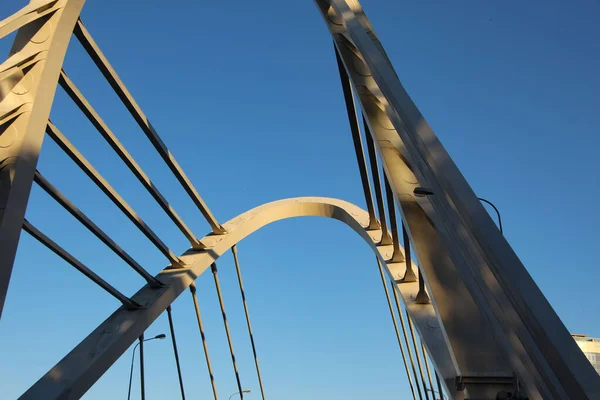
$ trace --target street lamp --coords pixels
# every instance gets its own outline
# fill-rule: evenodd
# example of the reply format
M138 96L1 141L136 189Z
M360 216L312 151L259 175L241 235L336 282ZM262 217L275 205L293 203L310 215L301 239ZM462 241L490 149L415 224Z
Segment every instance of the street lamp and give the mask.
M483 198L479 198L478 196L478 200L479 200L486 203L492 207L495 211L497 215L498 219L499 229L501 234L502 233L503 235L502 223L501 216L499 211L495 205L491 202Z
M435 397L436 392L437 393L441 395L439 396L441 396L439 400L445 400L446 398L444 394L432 389L428 388L426 388L426 391L428 391L432 392L433 396Z
M240 395L240 393L249 393L252 391L249 389L244 389L246 390L242 390L242 392L236 392L232 394L229 398L229 400L231 400L233 396L238 395Z
M132 377L134 365L135 351L142 341L138 341L138 342L134 347L132 357L130 372L129 382L128 395L127 399L130 400ZM161 340L166 338L166 334L159 334L154 337L147 339L143 340L143 342L151 341L156 339L160 339Z
M502 222L500 213L496 206L491 202L487 199L478 197L478 200L487 204L491 206L495 211L497 215L498 219L498 225L500 233L503 234ZM434 194L432 191L426 188L421 187L417 187L413 190L413 194L417 197L424 197L429 196Z

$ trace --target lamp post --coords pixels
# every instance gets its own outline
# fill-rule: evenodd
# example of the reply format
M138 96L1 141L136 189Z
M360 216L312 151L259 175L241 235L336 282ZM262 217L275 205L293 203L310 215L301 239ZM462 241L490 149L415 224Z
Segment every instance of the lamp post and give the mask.
M233 396L238 395L240 395L241 398L241 396L240 393L250 393L251 391L250 389L246 389L241 392L237 392L233 393L229 398L229 400L231 400Z
M495 211L497 215L498 219L499 229L501 234L502 233L503 234L502 222L500 213L496 206L491 202L486 199L477 197L479 201L486 203L492 207Z
M159 334L154 337L147 339L138 341L138 342L134 347L132 357L130 372L129 382L128 395L127 399L130 400L131 389L132 379L134 364L135 352L137 348L141 343L154 340L156 339L160 339L161 340L166 338L166 334Z
M485 203L491 206L495 211L497 215L498 219L498 225L500 233L503 234L502 222L500 213L498 209L493 203L488 200L484 198L478 197L477 199L480 201ZM431 195L435 194L430 190L425 188L420 187L416 187L413 192L416 197L423 197Z
M436 393L437 393L441 396L439 400L445 400L446 397L445 396L443 393L439 393L438 391L428 388L426 388L426 392L427 391L433 392L432 393L435 398Z

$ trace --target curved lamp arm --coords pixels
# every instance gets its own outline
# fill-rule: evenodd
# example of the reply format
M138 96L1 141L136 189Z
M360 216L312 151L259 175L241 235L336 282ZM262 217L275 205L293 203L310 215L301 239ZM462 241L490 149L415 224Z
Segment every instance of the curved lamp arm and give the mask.
M128 391L128 395L127 399L130 400L131 388L132 379L133 371L134 366L135 352L140 343L157 339L161 339L161 340L166 338L166 334L160 334L148 339L144 339L143 341L138 341L134 347L132 354L132 358L130 370L129 385Z
M251 391L250 389L246 389L241 392L236 392L232 394L229 398L229 400L231 400L233 396L238 395L240 395L240 393L250 393Z

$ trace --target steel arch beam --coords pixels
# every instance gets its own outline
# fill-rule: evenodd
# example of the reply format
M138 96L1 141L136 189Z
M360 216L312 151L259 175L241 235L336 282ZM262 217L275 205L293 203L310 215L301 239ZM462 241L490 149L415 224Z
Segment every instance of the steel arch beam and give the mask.
M414 249L424 281L429 297L421 302L431 302L440 318L443 332L452 360L453 373L442 373L445 383L452 390L447 393L454 399L460 399L464 397L493 398L500 390L512 390L513 373L503 351L497 343L487 323L467 289L450 257L449 252L431 217L423 209L413 194L414 188L420 186L419 181L415 175L408 151L403 145L393 124L386 114L384 104L377 96L380 92L369 68L364 63L360 50L350 40L345 22L326 1L318 2L333 37L336 48L336 57L342 64L341 73L354 87L365 121L367 140L375 143L379 151L380 159L386 172L386 181L393 193L391 197L397 201L402 219ZM492 378L501 383L467 385L466 391L458 390L455 381L458 376L474 376ZM438 362L434 359L434 365L439 369ZM419 305L416 301L413 307L417 309Z
M8 59L0 65L0 242L2 246L0 253L0 317L4 305L22 226L35 171L63 60L75 25L85 0L35 1L12 16L0 22L0 37L19 28Z
M131 298L144 307L135 311L119 308L24 394L21 399L75 399L81 397L178 296L183 292L219 257L244 238L264 226L283 219L306 216L317 216L335 219L344 223L362 237L373 250L394 281L423 340L429 344L431 356L437 360L439 371L452 373L450 356L441 333L440 323L431 304L414 306L414 298L418 290L418 283L398 283L398 279L404 275L405 263L387 263L392 257L393 245L378 246L382 230L366 230L369 224L369 213L352 204L338 199L314 197L302 197L271 202L244 213L223 225L227 233L223 235L208 235L202 240L209 247L204 250L189 250L180 257L185 261L186 268L166 269L156 276L166 286L154 289L146 285Z
M600 399L600 378L572 339L568 331L493 221L404 88L365 14L357 0L316 0L357 93L383 160L383 167L389 177L416 250L432 300L438 304L440 312L450 304L442 299L462 301L469 318L462 318L460 307L453 317L450 309L441 315L460 373L478 373L464 379L469 397L484 398L494 397L499 390L511 385L511 369L525 384L525 389L530 399ZM426 188L427 197L419 198L413 193L416 187Z

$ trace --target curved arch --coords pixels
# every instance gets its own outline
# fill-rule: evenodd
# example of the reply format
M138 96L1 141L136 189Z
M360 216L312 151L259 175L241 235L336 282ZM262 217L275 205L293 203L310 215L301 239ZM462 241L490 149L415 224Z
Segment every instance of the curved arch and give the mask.
M23 395L23 399L37 399L80 398L178 296L219 257L247 236L264 226L283 219L306 216L317 216L335 219L344 223L356 232L369 244L389 275L393 279L424 342L437 369L444 378L451 377L454 372L450 351L442 328L432 304L417 304L413 301L418 291L418 282L404 283L398 280L405 274L406 262L388 263L392 255L392 245L378 246L381 230L365 230L369 223L368 213L355 205L338 199L315 197L302 197L276 201L259 206L236 217L224 224L227 234L221 235L209 234L201 240L207 249L186 251L181 257L185 264L185 268L165 269L156 276L166 285L156 290L146 285L131 298L145 307L134 311L119 308L47 373Z

